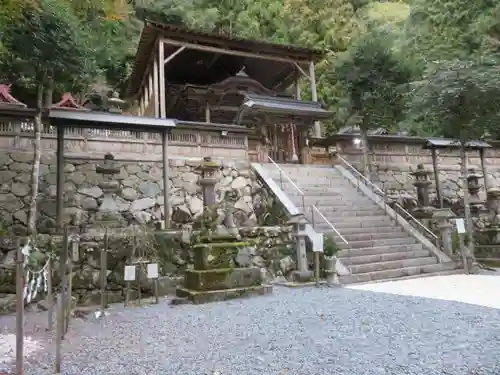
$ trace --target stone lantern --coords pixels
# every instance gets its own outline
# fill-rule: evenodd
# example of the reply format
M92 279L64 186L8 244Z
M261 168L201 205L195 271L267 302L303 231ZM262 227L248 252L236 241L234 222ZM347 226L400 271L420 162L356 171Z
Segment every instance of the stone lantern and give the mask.
M439 209L434 212L432 217L435 221L440 233L440 241L442 245L445 254L451 257L453 255L452 234L455 226L451 223L451 219L456 217L449 207L444 209Z
M220 169L220 166L208 156L209 157L204 157L202 162L198 169L202 172L200 184L202 185L203 193L203 203L204 207L210 207L215 205L216 201L215 186L217 182L216 171Z
M109 214L114 214L119 212L119 208L115 199L114 200L114 195L120 193L120 183L113 177L120 173L120 167L115 165L114 157L111 153L107 153L104 158L104 162L96 166L96 173L103 175L103 180L98 185L104 195L101 203L99 207L100 216L109 216Z
M302 213L290 217L292 218L286 223L292 227L292 235L295 240L296 259L297 265L297 270L292 273L292 278L295 280L310 280L312 276L312 271L308 271L308 266L306 250L306 237L308 236L306 230L306 226L309 222Z
M425 170L423 164L418 164L416 170L410 174L416 178L413 184L416 188L417 192L417 201L418 207L414 210L413 214L416 218L427 219L431 218L434 210L433 207L430 207L429 198L429 188L432 183L429 179L429 176L432 172Z
M484 177L477 173L475 169L471 168L473 169L469 169L467 179L467 185L468 191L470 198L469 204L472 211L475 212L479 211L483 207L483 203L479 197L479 193L481 186L479 183L479 179Z
M125 103L125 101L119 98L119 94L115 91L111 94L111 97L107 98L108 110L108 111L112 113L121 114Z

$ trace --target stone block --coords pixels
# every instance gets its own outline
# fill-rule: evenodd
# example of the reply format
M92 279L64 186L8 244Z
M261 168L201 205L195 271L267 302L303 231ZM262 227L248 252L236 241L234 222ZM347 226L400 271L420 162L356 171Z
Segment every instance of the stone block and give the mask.
M207 270L187 270L185 276L185 286L187 289L200 291L207 290L213 290L230 289L246 287L260 285L262 282L261 270L255 266L250 268L231 268Z
M210 244L202 243L194 245L193 248L195 255L194 264L194 268L198 270L203 270L223 268L231 268L234 264L234 260L238 253L239 249L250 245L250 243L244 242L229 242L215 243Z
M267 285L261 285L249 287L209 291L195 291L184 288L178 288L176 293L178 298L173 300L171 304L182 304L183 301L188 301L194 304L201 304L205 303L229 300L238 298L242 298L254 296L260 296L272 293L272 287Z

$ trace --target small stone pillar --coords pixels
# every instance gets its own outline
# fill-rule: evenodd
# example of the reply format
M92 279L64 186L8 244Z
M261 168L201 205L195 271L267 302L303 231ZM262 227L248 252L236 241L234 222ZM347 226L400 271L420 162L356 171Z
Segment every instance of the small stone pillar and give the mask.
M106 222L109 218L107 214L117 213L119 212L119 208L113 196L120 192L120 185L118 181L114 180L114 176L120 173L120 167L116 166L114 161L114 157L111 153L107 153L104 158L104 163L96 166L96 173L103 175L103 180L97 185L102 191L104 196L99 207L99 218L95 219L99 221L104 217L106 217Z
M295 281L307 281L311 279L312 275L312 271L309 271L306 250L306 239L307 235L306 230L306 225L309 223L302 213L295 215L286 223L292 227L292 235L295 239L296 259L297 265L297 269L292 274L292 279Z
M216 200L215 187L217 180L215 173L218 169L220 169L218 164L212 160L212 158L208 156L203 158L202 164L198 167L202 173L202 177L200 183L202 187L203 195L203 202L204 208L215 206Z
M435 208L430 206L429 192L429 188L432 183L430 182L428 177L432 172L425 170L423 164L418 164L416 171L411 173L415 178L413 184L416 188L417 192L417 208L413 210L412 214L419 219L432 219Z
M451 222L451 219L455 218L455 216L451 209L446 208L444 209L438 209L433 213L432 217L435 221L440 233L440 240L445 254L451 257L453 253L452 235L454 226Z
M417 203L419 208L428 207L429 205L429 186L431 185L431 181L428 180L428 177L431 172L425 170L423 164L417 164L417 170L411 173L415 178L413 184L416 188L417 192Z
M490 187L487 192L487 205L489 213L490 226L489 230L496 232L495 235L495 243L500 243L500 188L496 187Z
M483 203L479 197L479 193L481 186L479 183L479 179L484 177L477 173L475 169L471 168L468 172L467 181L468 192L470 197L469 201L469 205L473 213L477 213L483 207Z

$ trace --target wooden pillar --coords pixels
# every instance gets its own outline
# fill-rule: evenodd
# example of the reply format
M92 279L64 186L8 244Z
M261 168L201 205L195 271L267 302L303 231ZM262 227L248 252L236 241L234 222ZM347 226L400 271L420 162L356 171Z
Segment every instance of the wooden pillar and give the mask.
M159 41L158 55L159 83L159 110L160 118L166 118L166 105L165 84L165 71L164 60L165 62L164 53L164 44L163 39Z
M300 81L300 71L297 69L295 69L295 78L294 82L295 92L295 99L297 100L301 100Z
M153 70L153 106L154 110L153 113L155 118L158 118L160 114L159 107L159 91L158 93L159 85L159 80L158 57L154 57Z
M311 91L312 101L316 102L318 101L317 92L316 82L315 71L315 66L313 61L311 61L309 67L309 71L311 86ZM314 134L316 138L320 138L321 136L321 126L319 122L320 121L315 121L314 124Z
M149 90L148 105L148 110L152 104L153 103L154 103L153 93L154 91L153 78L153 74L150 70L149 74L148 85Z
M142 89L140 90L139 107L139 115L142 116L144 115L145 108L144 97L144 90Z
M439 203L439 207L442 208L444 206L442 194L441 187L439 179L439 171L437 161L437 150L434 148L432 148L432 157L433 169L435 181L436 190L437 198Z
M149 104L150 94L150 89L149 84L145 86L144 104L144 111L143 115L147 113L147 109Z
M63 202L64 173L64 137L65 127L61 125L57 125L57 137L56 160L57 169L56 184L56 225L58 229L62 231L63 225Z
M486 194L489 188L488 183L487 172L485 164L485 157L484 155L485 151L482 147L479 151L480 158L482 171L483 172L484 184Z
M170 208L168 203L169 201L170 190L169 183L169 172L168 149L168 134L169 130L165 129L162 135L162 144L163 170L164 198L164 229L170 229Z

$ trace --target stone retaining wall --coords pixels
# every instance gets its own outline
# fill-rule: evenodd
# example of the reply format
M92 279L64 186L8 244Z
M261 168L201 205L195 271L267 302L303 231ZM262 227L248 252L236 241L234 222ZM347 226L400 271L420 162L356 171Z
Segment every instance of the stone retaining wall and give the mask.
M113 218L124 226L132 224L142 224L160 216L163 211L163 163L151 162L130 162L117 160L121 172L114 178L120 182L121 192L113 198L118 209ZM104 192L98 186L103 179L102 175L96 173L96 165L102 163L102 160L82 159L67 159L64 168L64 214L65 222L74 225L91 226L100 215L99 209ZM32 153L17 151L0 152L0 212L3 223L17 234L23 234L26 228L30 195L30 185ZM226 191L236 191L239 197L235 204L235 217L238 226L251 226L257 223L257 211L265 199L266 192L249 167L249 163L229 161L221 163L220 180L216 186L218 201L222 200ZM191 222L202 213L203 207L200 181L200 172L197 168L202 160L190 160L170 159L169 181L171 198L170 205L173 225L177 226ZM39 206L39 215L37 226L39 233L50 233L55 226L56 202L56 171L55 156L48 154L43 154L40 167Z

